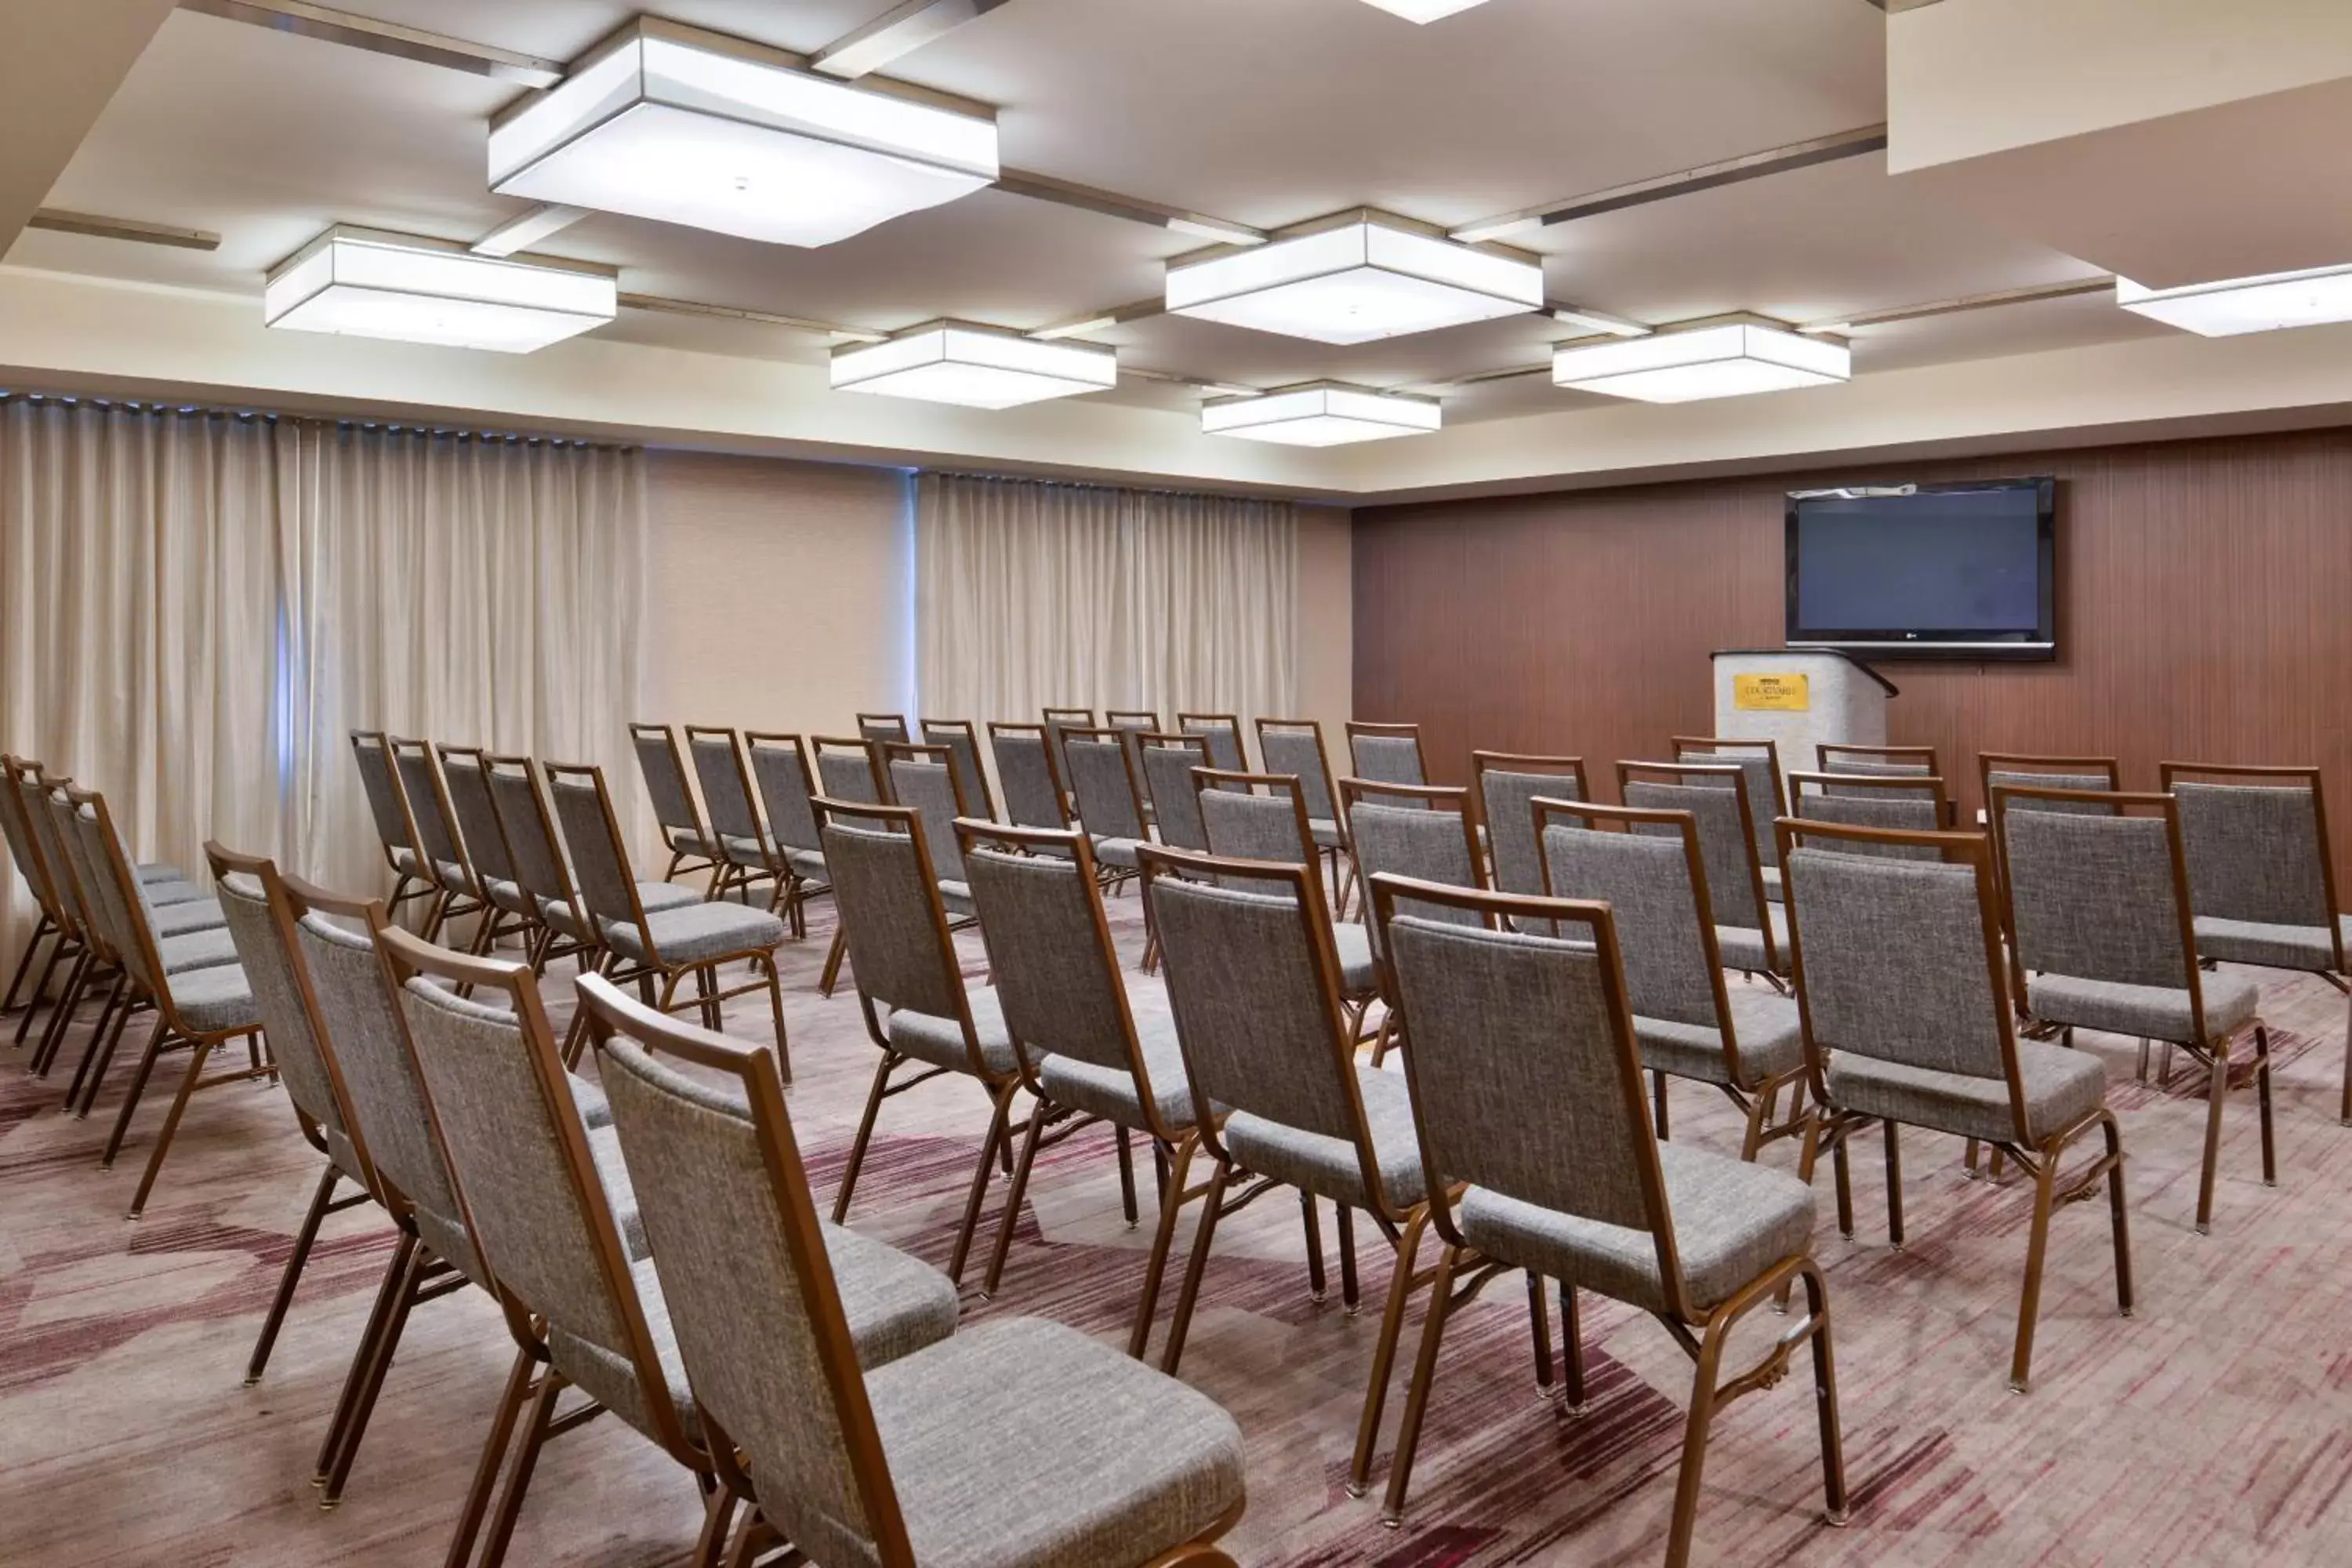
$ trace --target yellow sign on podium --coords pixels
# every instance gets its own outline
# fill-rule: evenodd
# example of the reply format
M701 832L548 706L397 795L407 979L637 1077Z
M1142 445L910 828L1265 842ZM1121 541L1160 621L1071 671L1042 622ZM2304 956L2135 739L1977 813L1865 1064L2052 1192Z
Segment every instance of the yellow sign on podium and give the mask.
M1809 677L1801 673L1787 674L1734 674L1734 708L1743 711L1810 711Z

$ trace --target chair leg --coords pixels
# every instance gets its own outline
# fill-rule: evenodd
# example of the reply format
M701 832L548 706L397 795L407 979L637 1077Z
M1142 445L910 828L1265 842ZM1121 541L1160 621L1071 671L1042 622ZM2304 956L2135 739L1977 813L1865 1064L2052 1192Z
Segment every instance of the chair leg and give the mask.
M2127 1319L2134 1314L2134 1298L2119 1123L2111 1111L2103 1111L2103 1128L2108 1157L2113 1162L2108 1175L2109 1196L2120 1315Z
M712 1489L707 1500L705 1521L691 1560L694 1568L720 1568L739 1499L731 1488L722 1482Z
M1041 1104L1032 1114L1000 1219L980 1293L983 1300L992 1297L999 1288L1012 1238L1045 1127L1045 1107ZM1120 1130L1124 1154L1125 1128ZM1132 1202L1131 1178L1129 1196Z
M1706 1447L1717 1394L1717 1374L1726 1325L1712 1320L1704 1332L1696 1360L1692 1399L1686 1421L1684 1450L1675 1490L1665 1560L1667 1568L1685 1568L1688 1562L1700 1492Z
M1314 1195L1302 1188L1299 1192L1311 1300L1318 1304L1327 1299L1328 1290L1318 1212Z
M990 1125L975 1171L963 1217L948 1271L950 1281L960 1286L986 1195L991 1165L994 1164L999 1146L1008 1139L1008 1127L1013 1099L1021 1089L1017 1079L992 1093L993 1107ZM1039 1111L1033 1111L1032 1124L1039 1119ZM1008 1211L1006 1224L1013 1218Z
M216 1042L200 1040L193 1045L186 1071L159 1130L148 1162L131 1200L127 1217L139 1218L151 1194L192 1093L199 1084L204 1067Z
M781 1081L789 1089L793 1081L793 1072L782 1005L780 977L772 951L754 956L751 962L763 972L767 982Z
M513 1428L530 1393L530 1375L536 1361L529 1350L520 1348L502 1393L462 1511L444 1568L466 1568L489 1502L490 1493L512 1438Z
M1836 1527L1848 1523L1848 1502L1843 1455L1842 1423L1839 1414L1831 1325L1825 1282L1816 1265L1808 1259L1801 1270L1807 1292L1809 1310L1817 1326L1812 1340L1817 1412L1822 1452L1825 1497L1825 1522Z
M1132 1136L1129 1129L1122 1125L1115 1128L1116 1149L1121 1189L1122 1210L1127 1228L1133 1229L1138 1225L1139 1216L1132 1144Z
M1653 1071L1654 1109L1654 1117L1657 1138L1664 1140L1669 1138L1668 1076L1662 1071Z
M1447 1246L1442 1249L1395 1449L1382 1510L1382 1523L1391 1529L1401 1526L1412 1463L1433 1377L1444 1331L1449 1313L1452 1282L1461 1255L1458 1249Z
M39 1009L42 999L59 963L66 960L70 943L61 932L52 944L48 957L17 1022L13 1037L13 1044L20 1048L25 1045L33 1016ZM2352 1082L2352 1068L2347 1068L2347 1082ZM2347 1118L2352 1120L2352 1112L2347 1112Z
M819 987L820 994L829 999L833 995L845 952L845 930L837 924L821 974Z
M1541 1276L1531 1270L1527 1273L1527 1286L1537 1383L1539 1390L1549 1394L1555 1379L1549 1310Z
M1562 1327L1562 1352L1564 1369L1564 1396L1572 1413L1581 1414L1587 1402L1579 1302L1576 1287L1566 1281L1561 1281L1559 1289Z
M551 1365L543 1372L525 1426L521 1443L517 1450L485 1543L478 1568L500 1568L540 1453L546 1441L556 1402L567 1381Z
M2263 1182L2265 1186L2275 1187L2277 1184L2276 1163L2273 1120L2271 1053L2266 1026L2258 1023L2255 1027L2256 1055L2256 1089Z
M323 1172L298 1235L248 1362L245 1383L249 1387L261 1381L278 1333L341 1173L331 1160Z
M1174 1230L1188 1194L1184 1185L1198 1142L1197 1135L1188 1131L1177 1145L1168 1177L1161 1184L1159 1220L1130 1336L1129 1355L1139 1361L1144 1358Z
M38 915L33 935L21 953L19 962L4 995L0 994L0 1015L15 1010L19 991L32 966L43 941L53 933L54 929L45 910ZM39 987L36 986L34 995L37 997Z
M885 1050L878 1065L866 1106L844 1171L831 1221L837 1226L845 1223L852 1196L887 1086L889 1077L899 1058Z
M342 1441L343 1432L358 1405L377 1345L394 1310L394 1304L405 1282L410 1258L416 1245L415 1237L403 1232L391 1253L375 1298L314 1462L311 1485L324 1488Z
M1902 1184L1899 1142L1899 1124L1892 1119L1883 1121L1888 1207L1888 1222L1890 1243L1897 1251L1903 1247L1905 1239L1902 1203Z
M1368 1494L1375 1447L1388 1385L1391 1378L1396 1348L1415 1282L1420 1243L1428 1220L1428 1205L1416 1208L1398 1243L1390 1292L1374 1355L1347 1489L1351 1496L1360 1498Z
M72 1020L89 989L98 964L87 949L76 960L57 1002L52 1005L50 1015L34 1056L32 1068L37 1077L47 1075Z
M320 1502L322 1510L338 1506L378 1397L416 1299L427 1254L412 1241L403 1267L392 1310L373 1349L358 1399L341 1430L336 1451L331 1462Z
M96 1097L97 1088L110 1064L121 1032L126 1026L132 1005L122 998L127 981L118 976L101 1010L99 1026L95 1027L66 1089L65 1106L74 1108L78 1118L86 1119Z
M2057 1173L2061 1150L2056 1139L2043 1145L2036 1173L2034 1203L2010 1386L2013 1393L2024 1394L2030 1387L2030 1367Z
M2200 1235L2210 1234L2224 1105L2228 1090L2228 1041L2219 1041L2210 1046L2212 1063L2209 1078L2209 1107L2195 1228Z
M1337 1205L1337 1239L1339 1256L1343 1308L1347 1316L1356 1316L1360 1310L1357 1261L1353 1232L1352 1211L1347 1205Z
M1232 1166L1220 1160L1206 1189L1205 1201L1171 1321L1161 1363L1162 1372L1172 1376L1176 1374L1224 1196L1232 1173Z
M110 1169L120 1148L139 1100L171 1033L167 1020L159 1014L101 1157L101 1167Z

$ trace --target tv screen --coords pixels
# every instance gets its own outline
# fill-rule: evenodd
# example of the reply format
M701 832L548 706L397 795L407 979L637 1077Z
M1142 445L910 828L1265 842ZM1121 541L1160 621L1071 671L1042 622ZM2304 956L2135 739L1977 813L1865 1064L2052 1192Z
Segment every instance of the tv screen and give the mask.
M1836 647L1881 656L2044 658L2054 658L2054 479L2046 478L1931 485L1874 486L1791 492L1786 510L1787 641L1790 645Z

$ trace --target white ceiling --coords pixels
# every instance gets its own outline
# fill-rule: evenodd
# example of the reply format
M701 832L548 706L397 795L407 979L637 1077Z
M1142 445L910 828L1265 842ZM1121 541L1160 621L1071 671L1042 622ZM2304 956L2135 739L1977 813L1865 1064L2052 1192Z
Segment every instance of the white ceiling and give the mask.
M1449 226L1885 120L1884 16L1865 0L1496 0L1423 28L1355 0L1013 0L894 64L890 75L997 105L1006 165L1268 228L1362 205ZM165 24L47 196L47 206L218 232L213 254L28 230L6 255L17 266L239 291L258 298L262 272L332 222L473 239L525 208L484 188L484 121L518 93L509 84L184 11ZM1655 323L1744 310L1804 321L2058 281L2096 269L1889 179L1877 153L1548 227L1520 242L1543 254L1553 296ZM812 252L599 214L542 243L541 250L620 266L625 290L889 330L946 314L1025 329L1158 294L1161 262L1200 242L1143 225L988 190ZM1269 386L1327 376L1381 386L1441 382L1538 363L1570 330L1532 315L1345 349L1174 318L1150 318L1097 333L1135 367ZM1864 329L1855 336L1857 374L2142 337L2161 331L2095 297ZM637 8L601 0L485 5L467 0L341 0L344 9L545 58L576 57ZM668 0L659 15L801 51L814 51L887 9L889 0ZM627 311L600 336L703 352L816 363L824 339L777 326ZM1571 408L1585 401L1528 375L1461 388L1447 398L1456 421ZM1186 408L1190 389L1131 378L1108 398Z

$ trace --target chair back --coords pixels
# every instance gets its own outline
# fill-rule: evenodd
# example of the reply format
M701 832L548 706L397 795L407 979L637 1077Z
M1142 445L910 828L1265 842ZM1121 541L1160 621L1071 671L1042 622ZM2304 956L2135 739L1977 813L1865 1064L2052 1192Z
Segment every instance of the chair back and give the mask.
M816 775L822 795L827 798L868 805L885 804L886 796L881 766L873 744L862 739L817 736L810 738L816 763Z
M492 890L496 884L518 884L511 853L488 782L486 752L481 748L442 743L436 749L449 806L470 865L479 879L481 896L508 909L521 902L509 892L502 897ZM526 907L519 912L535 914Z
M726 728L687 725L683 731L710 829L721 857L740 865L767 868L774 858L765 826L759 814L749 773L736 731Z
M1200 736L1206 742L1209 765L1226 772L1246 772L1250 768L1238 715L1229 713L1222 714L1180 712L1177 716L1177 732Z
M429 742L423 740L394 737L389 742L393 760L425 862L421 871L435 882L454 890L474 891L474 881L464 847L458 837L454 815Z
M982 757L976 728L971 720L919 720L920 737L925 744L948 746L962 799L975 814L993 819L996 810L994 797Z
M1620 798L1629 806L1688 813L1696 822L1703 862L1717 924L1762 931L1769 952L1773 946L1766 912L1766 902L1743 768L1729 764L1620 763L1618 766ZM1633 831L1666 833L1678 831L1664 826L1638 825Z
M914 1561L772 1050L692 1027L635 1003L598 976L582 977L577 986L676 1333L678 1352L713 1450L728 1454L740 1447L767 1521L812 1560L910 1568Z
M1942 778L1930 774L1800 773L1788 774L1789 815L1809 821L1889 829L1903 833L1937 833L1950 820ZM1854 839L1839 846L1843 852L1916 859L1938 859L1938 850L1898 839Z
M988 727L1007 816L1013 825L1057 829L1068 828L1069 818L1059 764L1050 731L1045 726L992 721Z
M2189 990L2197 1016L2202 1012L2177 804L2170 795L1995 786L1990 808L2016 965L2022 970L2127 984ZM2070 807L2084 804L2106 806L2108 815L2094 816Z
M639 933L648 959L659 965L620 827L614 813L601 766L549 763L542 765L548 794L569 851L577 889L593 931L610 926L635 927Z
M1543 858L1534 825L1532 804L1538 797L1580 802L1590 798L1581 758L1473 751L1471 757L1475 797L1486 834L1496 889L1529 897L1545 893Z
M860 737L872 743L906 742L911 739L906 716L898 714L862 712L856 715L856 722Z
M1147 833L1129 748L1129 732L1114 729L1090 729L1066 725L1061 729L1061 749L1078 820L1091 838L1143 839Z
M1210 847L1198 800L1199 787L1192 770L1214 767L1209 736L1202 733L1158 733L1143 735L1140 749L1140 772L1150 797L1160 841L1174 847L1205 852Z
M1919 779L1942 776L1934 746L1881 746L1823 742L1815 747L1818 772L1847 777Z
M1158 714L1150 710L1121 710L1106 709L1104 716L1104 727L1118 731L1128 753L1130 767L1139 780L1141 773L1139 752L1141 738L1147 734L1159 732L1161 729Z
M2112 757L2059 757L2011 753L1982 752L1979 757L1980 784L1989 814L1992 795L1997 786L2069 792L2065 795L2020 796L2014 809L2111 816L2117 809L2113 802L2084 797L2084 792L2114 793L2120 789L2118 763Z
M1092 708L1047 707L1041 710L1044 731L1056 767L1065 782L1069 778L1067 761L1064 752L1064 732L1067 728L1091 729L1097 725Z
M784 848L813 852L822 849L813 799L815 793L803 739L796 734L745 731L744 741L772 842Z
M39 765L0 753L0 832L5 832L10 856L42 911L57 926L70 929L61 917L62 899L48 868L40 837L28 815L18 781L20 770Z
M421 862L412 869L421 874L425 870L409 806L394 766L389 738L384 731L353 730L349 735L373 822L388 854L404 850Z
M2335 945L2336 973L2345 972L2320 769L2233 767L2167 762L2160 765L2161 787L2176 798L2187 868L2192 915L2223 920L2327 930Z
M100 794L69 786L64 791L65 823L79 847L78 870L114 957L131 981L148 995L167 1016L177 1019L170 1005L168 976L157 950L146 902Z
M1715 928L1716 916L1696 817L1686 811L1547 801L1534 808L1545 857L1546 897L1604 903L1612 910L1627 1007L1638 1016L1729 1032L1730 1010ZM1735 1082L1739 1079L1736 1053L1729 1058Z
M1339 821L1319 721L1309 720L1261 719L1257 721L1259 753L1265 775L1296 776L1307 816L1311 821Z
M1349 721L1344 728L1354 777L1371 782L1420 786L1428 783L1417 724Z
M824 852L856 985L869 1016L875 1005L960 1021L976 1073L982 1066L960 963L956 955L925 840L925 826L914 808L904 806L866 806L819 797L818 804Z
M1212 769L1195 769L1196 797L1211 854L1221 858L1313 866L1317 861L1303 779L1289 774L1233 774Z
M694 798L675 736L668 725L634 722L627 725L631 742L663 839L675 851L687 840L705 838L703 819Z
M1401 1018L1412 1046L1404 1052L1427 1183L1433 1194L1457 1182L1592 1223L1650 1235L1670 1315L1685 1318L1684 1287L1620 964L1612 911L1606 905L1421 886L1377 875L1367 883L1375 919L1385 924L1395 963ZM1448 903L1476 919L1461 924L1398 912L1402 904ZM1442 1236L1459 1245L1448 1203L1438 1202L1431 1214ZM1507 921L1562 934L1549 937L1490 926Z
M1356 1079L1352 1042L1343 1018L1338 963L1314 866L1234 859L1147 846L1139 853L1150 912L1160 940L1169 999L1205 1142L1213 1137L1213 1106L1251 1113L1286 1128L1356 1143L1366 1191L1385 1202Z
M1738 767L1759 865L1775 864L1774 820L1788 812L1777 744L1773 740L1747 740L1710 737L1675 736L1670 738L1675 762L1706 764L1729 763Z
M1469 790L1457 787L1383 784L1349 777L1339 782L1360 875L1384 871L1414 881L1482 889L1486 887L1484 861L1479 852ZM1407 903L1406 911L1434 920L1475 919L1453 906L1422 906ZM1376 957L1383 956L1379 925L1368 922L1366 932Z
M532 913L543 921L558 914L580 934L585 931L576 893L535 765L529 757L509 755L486 758L485 768L492 800L513 861L516 880L532 905Z
M1916 832L1791 820L1780 825L1797 993L1816 1074L1831 1052L1847 1053L1912 1068L2004 1084L2021 1142L2031 1142L2008 996L1990 854L1983 835L1930 831ZM1896 858L1884 849L1898 839L1924 854Z
M100 883L88 859L86 847L75 819L75 809L68 795L69 783L41 773L25 787L28 808L39 831L44 835L50 865L60 871L60 889L68 895L78 932L100 961L116 963L116 928L100 900Z
M581 1389L698 1472L710 1468L685 1431L652 1337L609 1196L597 1169L531 970L523 964L457 954L389 926L375 934L396 986L406 1030L480 1255L512 1321L522 1313L545 1319L545 1342L555 1367ZM457 994L459 984L496 999L495 1004Z
M966 881L965 868L954 824L968 814L961 788L953 768L952 752L945 746L886 743L881 748L892 804L913 809L921 820L929 865L935 881Z

